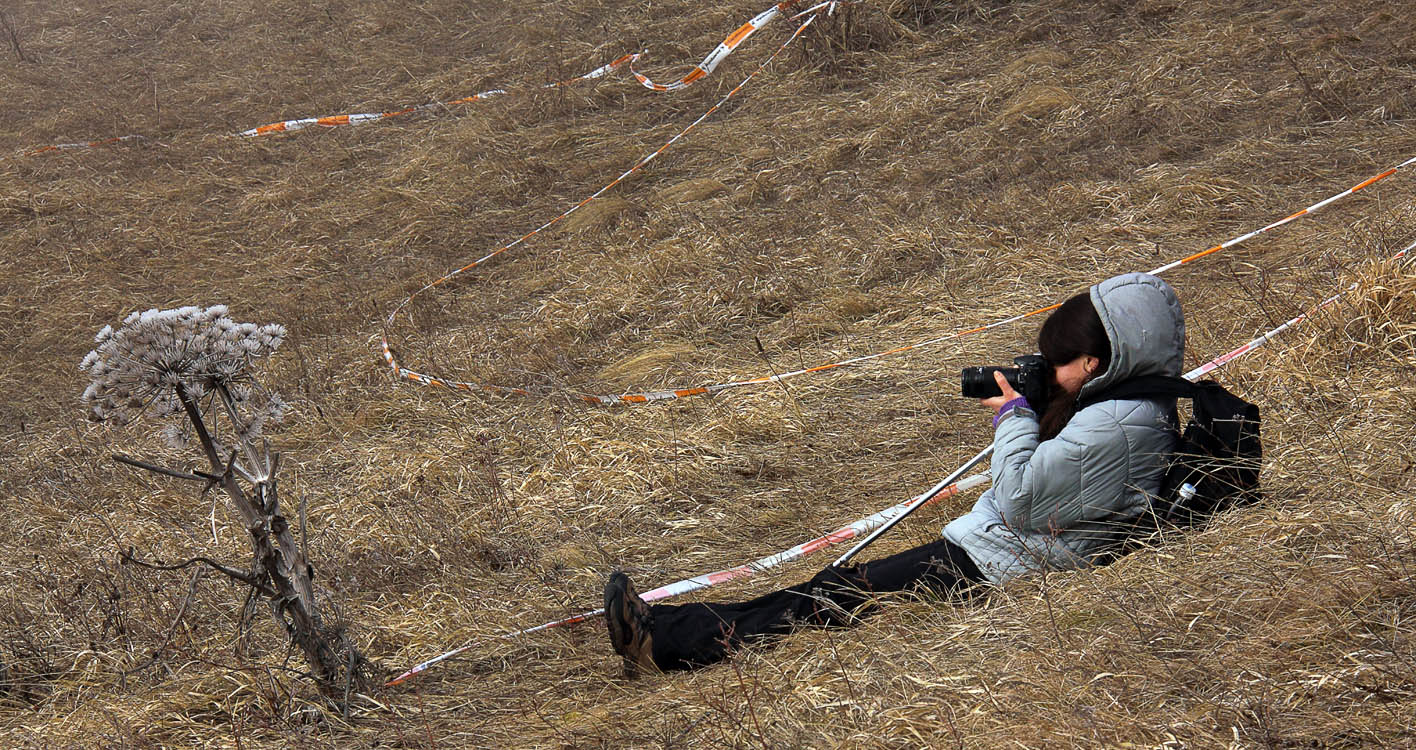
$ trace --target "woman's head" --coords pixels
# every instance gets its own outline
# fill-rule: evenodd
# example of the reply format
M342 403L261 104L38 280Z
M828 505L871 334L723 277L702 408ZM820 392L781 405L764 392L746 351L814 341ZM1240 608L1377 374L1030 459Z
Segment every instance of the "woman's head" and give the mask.
M1105 372L1111 360L1111 346L1101 319L1091 302L1089 292L1072 296L1049 316L1039 332L1038 343L1039 351L1053 366L1057 373L1058 384L1075 398L1085 380Z
M1049 316L1039 332L1038 343L1039 352L1053 365L1058 390L1045 411L1040 427L1040 437L1047 440L1059 433L1075 411L1076 400L1083 384L1106 371L1111 361L1111 345L1102 321L1091 301L1089 293L1082 293L1070 298Z

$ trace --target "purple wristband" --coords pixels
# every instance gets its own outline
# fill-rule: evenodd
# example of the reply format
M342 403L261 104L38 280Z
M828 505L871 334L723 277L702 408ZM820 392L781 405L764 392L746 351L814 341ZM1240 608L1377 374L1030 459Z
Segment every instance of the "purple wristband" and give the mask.
M1032 408L1026 398L1022 396L1017 397L1003 404L999 409L993 420L993 427L996 429L1000 421L1010 412L1016 408Z

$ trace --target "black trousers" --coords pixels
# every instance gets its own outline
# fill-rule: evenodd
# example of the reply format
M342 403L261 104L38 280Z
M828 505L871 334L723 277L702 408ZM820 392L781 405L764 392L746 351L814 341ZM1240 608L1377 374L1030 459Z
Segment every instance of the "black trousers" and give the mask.
M825 569L806 582L740 603L702 603L650 606L653 615L652 644L654 662L662 670L688 669L721 661L735 646L784 634L799 626L831 627L848 625L872 610L872 594L903 591L922 586L961 599L969 596L984 576L961 547L943 539L860 565Z

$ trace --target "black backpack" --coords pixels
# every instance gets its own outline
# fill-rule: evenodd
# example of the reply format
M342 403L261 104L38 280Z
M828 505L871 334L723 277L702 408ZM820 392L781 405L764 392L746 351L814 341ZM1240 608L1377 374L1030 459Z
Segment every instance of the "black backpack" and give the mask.
M1165 376L1143 376L1126 381L1082 401L1077 408L1107 400L1188 398L1192 400L1192 417L1182 433L1178 434L1175 452L1168 465L1158 494L1152 501L1152 521L1158 528L1202 526L1214 514L1232 507L1254 504L1261 499L1258 476L1262 458L1259 407L1234 395L1212 379L1193 383L1182 378ZM1178 425L1178 414L1171 413Z

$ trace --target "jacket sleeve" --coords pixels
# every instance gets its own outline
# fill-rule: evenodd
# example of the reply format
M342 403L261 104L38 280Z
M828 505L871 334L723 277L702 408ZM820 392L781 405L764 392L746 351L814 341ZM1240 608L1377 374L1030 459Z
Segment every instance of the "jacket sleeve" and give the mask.
M1065 529L1080 521L1094 518L1111 509L1125 493L1125 484L1129 477L1127 439L1119 423L1101 408L1077 413L1056 438L1040 442L1038 417L1030 410L1017 409L999 422L995 430L995 454L991 470L995 503L1003 520L1014 530L1022 532L1045 532Z

